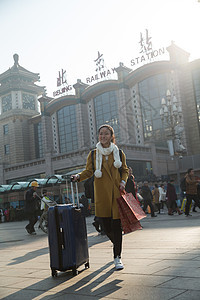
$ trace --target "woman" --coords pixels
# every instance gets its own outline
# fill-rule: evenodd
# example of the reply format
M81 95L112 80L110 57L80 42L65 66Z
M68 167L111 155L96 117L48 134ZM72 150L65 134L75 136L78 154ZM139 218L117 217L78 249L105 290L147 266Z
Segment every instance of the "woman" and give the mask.
M93 167L91 153L91 151L88 156L85 170L78 174L72 176L73 180L78 181L82 181L90 177L94 174L94 188L95 210L95 216L101 219L105 233L113 244L114 262L115 268L118 270L123 269L123 265L121 260L122 242L122 231L118 207L117 200L120 196L120 191L124 191L126 182L128 175L128 169L126 163L126 158L123 152L120 159L119 150L115 143L114 129L109 125L105 124L100 127L98 131L98 136L99 140L94 151L94 163L95 173Z

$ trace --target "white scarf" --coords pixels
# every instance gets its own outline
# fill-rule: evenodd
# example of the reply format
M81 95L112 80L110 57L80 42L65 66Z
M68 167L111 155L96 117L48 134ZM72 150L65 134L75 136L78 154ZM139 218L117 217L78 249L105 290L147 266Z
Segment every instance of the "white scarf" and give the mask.
M122 166L122 162L121 162L119 154L119 150L117 146L113 143L112 142L108 148L103 148L100 142L98 142L96 146L96 169L94 174L96 178L100 178L102 177L102 173L101 169L102 165L102 155L107 156L113 152L114 160L114 164L115 168L119 168Z

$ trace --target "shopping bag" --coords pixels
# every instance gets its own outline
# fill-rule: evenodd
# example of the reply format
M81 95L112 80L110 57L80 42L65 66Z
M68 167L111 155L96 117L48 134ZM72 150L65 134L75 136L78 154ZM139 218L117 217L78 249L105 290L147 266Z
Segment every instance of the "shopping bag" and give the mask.
M140 224L139 220L140 220L147 216L141 208L139 204L132 194L133 193L123 193L117 200L119 211L122 226L124 233L128 233L142 228L141 224Z
M185 197L182 202L181 209L181 211L185 212L185 207L187 200ZM191 201L190 207L190 211L191 211L192 203Z
M145 213L138 202L135 198L132 193L125 193L121 195L122 197L129 207L134 214L137 219L140 220L147 216L146 215Z

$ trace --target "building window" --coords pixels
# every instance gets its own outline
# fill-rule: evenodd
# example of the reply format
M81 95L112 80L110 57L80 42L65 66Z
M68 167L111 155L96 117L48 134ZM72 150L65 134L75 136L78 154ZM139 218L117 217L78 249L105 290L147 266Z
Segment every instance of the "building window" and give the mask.
M8 128L9 130L8 124L4 124L6 125L3 125L3 134L6 135L8 134Z
M44 143L42 137L42 126L41 122L37 124L36 123L34 127L35 139L35 146L36 158L42 158L44 156L43 151L43 145Z
M134 160L128 160L127 158L127 165L131 167L134 171L134 175L137 182L146 180L150 181L152 179L151 172L152 169L151 162L146 161ZM140 143L140 141L137 142Z
M99 127L104 124L108 124L114 128L116 138L118 139L119 137L119 123L118 114L117 95L115 91L111 91L100 95L95 98L94 99L94 104L96 120L96 124L97 128L96 127L97 131Z
M74 105L64 107L57 112L58 128L59 143L60 147L60 152L62 153L71 152L75 150L78 150L78 138L77 131L76 110L76 106Z
M5 155L11 154L10 153L10 146L11 145L8 144L4 145L4 151Z

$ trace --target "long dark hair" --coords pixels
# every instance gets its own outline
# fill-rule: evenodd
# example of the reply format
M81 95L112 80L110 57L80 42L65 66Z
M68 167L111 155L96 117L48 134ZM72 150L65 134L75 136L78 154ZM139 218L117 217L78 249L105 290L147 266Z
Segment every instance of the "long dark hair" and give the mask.
M112 143L116 144L115 133L114 135L114 130L111 126L107 124L104 124L100 126L98 130L98 135L100 131L102 128L107 128L111 133L111 134L112 140L111 138Z

